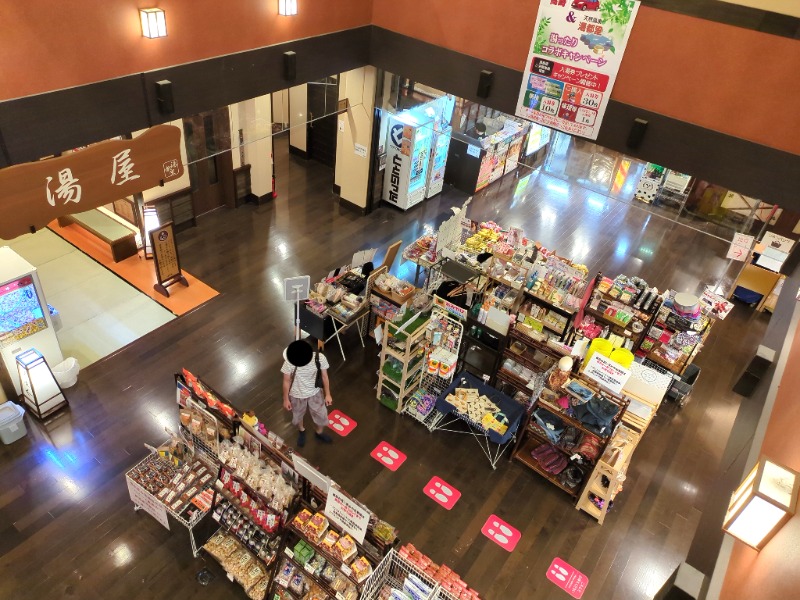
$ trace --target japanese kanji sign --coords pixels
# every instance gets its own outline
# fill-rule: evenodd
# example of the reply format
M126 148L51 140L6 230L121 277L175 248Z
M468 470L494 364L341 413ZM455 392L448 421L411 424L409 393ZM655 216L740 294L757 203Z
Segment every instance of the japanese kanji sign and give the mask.
M179 178L184 172L180 154L181 130L174 125L159 125L130 140L110 140L55 158L0 169L0 204L4 217L0 222L0 238L11 239L30 231L31 227L40 228L58 217L91 209L159 185L163 182Z
M627 42L640 2L636 0L540 0L540 7L517 104L516 115L548 127L591 139L596 139Z

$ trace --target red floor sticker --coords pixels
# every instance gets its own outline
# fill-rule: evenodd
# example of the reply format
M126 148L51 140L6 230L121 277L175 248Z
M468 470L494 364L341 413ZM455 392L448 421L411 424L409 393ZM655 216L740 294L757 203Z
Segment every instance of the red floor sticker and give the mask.
M516 529L495 515L493 513L487 520L481 530L484 535L509 552L513 551L521 537L521 533Z
M590 579L585 575L561 559L555 557L547 571L547 579L552 582L575 598L580 599L587 587Z
M329 427L335 432L341 436L347 436L357 426L357 422L338 410L334 410L329 413Z
M449 511L454 506L461 496L462 493L440 478L435 476L428 483L424 488L424 493Z
M376 460L392 471L396 471L406 460L406 455L398 450L388 443L383 441L369 454Z

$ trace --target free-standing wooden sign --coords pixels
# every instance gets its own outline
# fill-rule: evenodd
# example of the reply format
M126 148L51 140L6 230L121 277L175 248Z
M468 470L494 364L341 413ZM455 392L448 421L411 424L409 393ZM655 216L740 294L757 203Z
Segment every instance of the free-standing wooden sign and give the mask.
M181 131L174 125L159 125L132 139L106 141L59 157L0 169L0 210L4 214L0 224L0 239L11 239L42 227L58 217L89 210L181 177L184 171L180 155Z
M153 287L160 293L169 297L169 293L166 288L176 283L180 283L188 288L188 282L182 274L174 233L173 223L170 221L150 231L150 238L156 272L157 282Z

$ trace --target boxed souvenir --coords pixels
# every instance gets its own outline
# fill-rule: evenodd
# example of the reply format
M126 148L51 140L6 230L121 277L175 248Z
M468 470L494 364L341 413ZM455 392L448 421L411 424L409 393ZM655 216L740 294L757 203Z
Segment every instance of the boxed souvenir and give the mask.
M365 557L361 556L353 562L350 566L357 581L360 583L367 579L372 572L372 566Z

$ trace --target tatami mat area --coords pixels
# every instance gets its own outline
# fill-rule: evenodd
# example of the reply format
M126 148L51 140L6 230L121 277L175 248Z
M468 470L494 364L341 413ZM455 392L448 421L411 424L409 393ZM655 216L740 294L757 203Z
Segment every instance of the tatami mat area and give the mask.
M58 311L54 324L63 355L74 357L85 367L123 347L175 318L175 315L48 229L43 229L33 234L28 234L7 242L0 240L0 246L7 245L37 268L47 302Z

